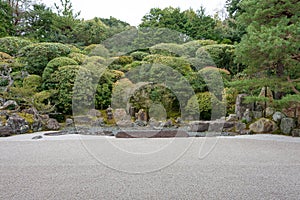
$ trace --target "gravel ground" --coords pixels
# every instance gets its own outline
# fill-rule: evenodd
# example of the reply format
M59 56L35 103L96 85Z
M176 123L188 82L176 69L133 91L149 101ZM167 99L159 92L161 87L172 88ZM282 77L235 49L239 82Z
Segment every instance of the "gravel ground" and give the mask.
M195 138L157 139L118 139L110 137L72 135L54 136L45 136L38 140L31 140L33 136L43 135L43 132L34 134L17 136L6 138L0 138L0 199L154 199L300 199L300 138L295 138L283 136L265 135L226 137Z

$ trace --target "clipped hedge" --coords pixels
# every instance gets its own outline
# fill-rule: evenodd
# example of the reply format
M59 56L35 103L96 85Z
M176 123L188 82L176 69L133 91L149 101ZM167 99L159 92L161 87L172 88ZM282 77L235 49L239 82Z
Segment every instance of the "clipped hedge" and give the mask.
M26 39L21 38L17 37L2 37L4 38L0 38L0 52L4 52L12 56L16 56L17 55L19 50L24 47L28 45L32 44L32 42Z
M70 48L66 45L59 43L38 43L36 44L32 44L22 48L19 52L20 55L22 60L26 65L25 69L29 72L27 73L33 74L42 75L43 72L45 67L47 66L48 62L57 57L67 56L70 52Z

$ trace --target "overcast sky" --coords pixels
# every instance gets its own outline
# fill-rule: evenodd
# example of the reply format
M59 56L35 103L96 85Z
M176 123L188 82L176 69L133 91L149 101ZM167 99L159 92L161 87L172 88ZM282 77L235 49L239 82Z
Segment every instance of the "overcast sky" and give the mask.
M175 7L179 7L184 10L191 8L195 10L199 9L201 5L206 8L207 14L213 15L215 12L224 8L225 0L71 0L75 11L81 11L80 17L86 19L91 19L95 17L108 18L112 16L123 21L125 21L135 26L139 25L143 16L150 11L151 8L164 8L170 6ZM41 0L41 2L49 6L53 6L55 2L59 3L59 0Z

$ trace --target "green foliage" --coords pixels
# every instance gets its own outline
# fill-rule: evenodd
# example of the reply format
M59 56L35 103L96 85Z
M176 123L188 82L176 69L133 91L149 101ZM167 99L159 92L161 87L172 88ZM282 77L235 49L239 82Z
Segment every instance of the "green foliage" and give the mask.
M79 64L83 64L84 62L87 58L87 56L81 53L74 52L72 53L71 53L67 56L70 58L74 60Z
M181 74L186 75L190 73L192 71L191 66L189 62L183 58L178 57L164 56L156 54L154 55L150 55L146 57L145 57L143 61L151 63L158 63L164 65L165 65L174 69L181 73Z
M212 117L212 109L220 106L221 102L217 100L217 99L212 93L208 92L203 92L205 93L198 93L192 97L191 98L188 102L186 109L189 113L189 114L197 116L200 114L200 119L206 120L210 120Z
M88 46L83 50L90 56L100 56L104 58L106 58L110 56L109 50L104 46L100 44L96 45L97 44L92 44Z
M26 65L26 70L31 74L43 75L42 74L43 72L45 67L47 66L48 62L57 57L67 56L70 52L70 48L68 46L58 43L38 43L36 44L32 44L22 48L19 52L20 56L22 56L22 61L27 64Z
M211 64L213 65L206 65L209 66L215 66L219 68L223 68L229 71L233 74L235 74L242 71L240 70L234 62L234 56L235 48L233 45L221 44L217 44L213 45L209 45L199 48L196 53L197 57L204 60L207 64ZM212 60L214 64L211 63Z
M36 75L30 75L25 78L24 77L23 84L23 88L30 89L31 89L35 92L39 90L41 88L42 82L42 78L40 76Z
M53 73L49 81L51 83L52 87L56 92L52 94L52 104L55 104L58 111L64 114L71 114L72 112L72 107L73 89L77 74L80 68L80 66L63 66Z
M66 57L57 57L59 58L55 58L49 62L44 70L42 75L43 81L46 81L46 83L48 79L50 79L52 73L54 73L60 67L70 65L78 65L78 63L74 60L70 58Z
M145 57L149 55L149 53L142 51L136 51L130 54L130 55L134 60L138 61L142 61Z
M299 46L300 36L298 27L300 26L299 13L300 1L283 1L273 0L270 2L261 0L257 1L253 0L245 0L240 3L241 8L245 11L237 18L239 23L247 27L247 32L243 37L241 43L237 45L236 54L238 61L252 68L251 71L256 74L260 74L264 76L269 75L274 75L279 77L292 75L289 73L290 69L295 67L295 65L299 65Z
M196 56L196 51L200 48L204 46L217 44L217 42L213 40L195 40L182 44L183 49L184 53L183 55L185 56L192 57L192 58Z
M11 6L5 1L0 1L0 37L3 37L9 35L13 32L13 16L12 14L13 10Z
M76 43L78 43L82 45L99 44L100 43L107 38L108 32L108 27L104 24L102 22L99 18L95 18L91 20L82 21L76 25L75 29L74 30L74 34L76 39Z
M184 54L184 51L182 46L178 44L170 43L160 43L155 45L150 48L150 53L153 54L157 54L167 56L180 56Z
M18 37L3 37L5 38L0 38L0 51L8 54L14 56L16 56L19 50L26 46L31 44L32 42L29 41L29 40Z

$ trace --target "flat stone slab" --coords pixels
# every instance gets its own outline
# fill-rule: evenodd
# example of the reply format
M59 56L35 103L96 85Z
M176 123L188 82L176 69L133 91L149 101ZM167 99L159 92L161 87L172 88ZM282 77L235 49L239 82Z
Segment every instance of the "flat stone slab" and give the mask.
M156 131L147 130L143 131L121 131L116 134L116 138L164 138L181 137L189 137L189 135L187 132L179 130L164 130Z

